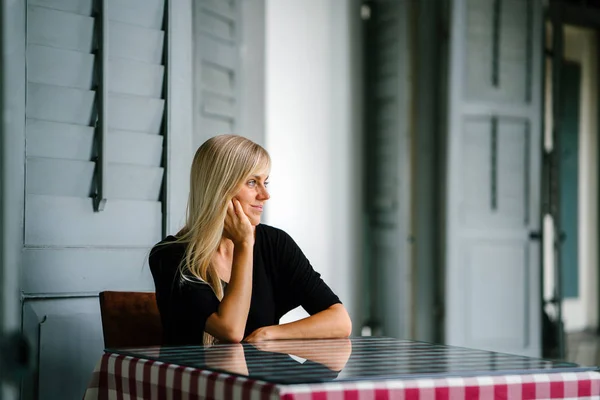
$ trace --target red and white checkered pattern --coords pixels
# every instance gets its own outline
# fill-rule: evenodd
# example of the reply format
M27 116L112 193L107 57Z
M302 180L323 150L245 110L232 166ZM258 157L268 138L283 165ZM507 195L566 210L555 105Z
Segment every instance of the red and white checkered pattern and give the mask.
M277 385L255 380L159 362L107 353L103 355L93 374L92 380L83 400L100 399L175 399L240 400L388 400L462 400L507 399L521 400L536 399L600 399L600 373L594 372L555 373L530 375L488 376L481 377L349 382L339 382L299 385Z

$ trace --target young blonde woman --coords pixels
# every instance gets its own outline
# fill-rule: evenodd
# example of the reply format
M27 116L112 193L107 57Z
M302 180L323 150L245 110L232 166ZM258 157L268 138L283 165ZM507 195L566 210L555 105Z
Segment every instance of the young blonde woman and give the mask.
M165 344L208 344L216 342L254 342L273 339L336 338L349 337L351 330L351 322L345 307L312 267L293 239L282 230L260 223L264 205L270 197L267 189L270 161L268 153L259 145L241 136L221 135L209 139L197 150L192 164L186 224L178 234L166 238L152 249L149 261L156 288L156 295L163 326ZM301 305L311 316L295 322L279 325L282 315Z

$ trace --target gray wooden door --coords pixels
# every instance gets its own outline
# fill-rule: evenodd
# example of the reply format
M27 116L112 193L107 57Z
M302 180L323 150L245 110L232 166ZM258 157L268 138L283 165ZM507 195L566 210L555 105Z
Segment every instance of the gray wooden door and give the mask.
M38 360L38 369L32 381L23 385L23 398L81 398L103 347L103 342L97 294L103 290L152 291L153 285L146 263L150 246L161 239L163 230L161 191L163 180L163 135L165 103L165 0L104 0L108 15L106 38L99 37L96 27L102 23L92 0L27 0L26 62L25 197L23 265L21 272L23 303L23 329L33 344ZM100 42L108 48L108 69L103 71L108 88L107 109L104 122L108 126L104 156L107 162L104 196L107 200L103 212L94 212L93 201L98 133L94 127L98 113L98 56L95 44Z
M540 231L541 109L542 2L538 0L453 0L451 10L450 73L449 78L449 125L447 159L446 254L446 343L451 344L535 356L541 353L540 334L541 298L540 289L540 244L535 233Z
M410 222L410 173L409 106L410 86L408 28L409 2L382 1L369 2L369 15L364 24L365 44L365 131L367 182L365 202L367 209L367 266L369 318L365 323L370 329L372 334L406 338L410 334L411 314L411 248L409 244Z

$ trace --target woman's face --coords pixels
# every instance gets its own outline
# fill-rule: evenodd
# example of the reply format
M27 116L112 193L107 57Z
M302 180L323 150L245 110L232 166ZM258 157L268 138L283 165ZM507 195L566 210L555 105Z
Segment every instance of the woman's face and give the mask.
M238 193L234 196L240 203L245 213L254 227L260 223L264 204L270 197L266 187L268 183L267 180L269 175L265 174L258 174L250 176L243 182Z

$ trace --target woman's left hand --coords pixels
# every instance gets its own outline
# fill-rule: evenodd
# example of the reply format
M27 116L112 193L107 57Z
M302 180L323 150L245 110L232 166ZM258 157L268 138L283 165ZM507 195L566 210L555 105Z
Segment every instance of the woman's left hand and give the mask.
M250 343L263 341L275 339L272 329L275 327L273 326L267 326L259 328L246 337L243 341Z

